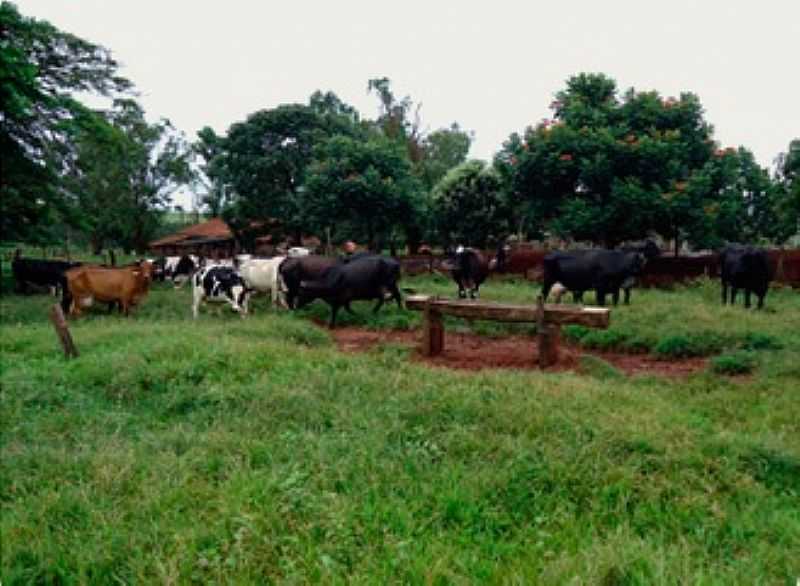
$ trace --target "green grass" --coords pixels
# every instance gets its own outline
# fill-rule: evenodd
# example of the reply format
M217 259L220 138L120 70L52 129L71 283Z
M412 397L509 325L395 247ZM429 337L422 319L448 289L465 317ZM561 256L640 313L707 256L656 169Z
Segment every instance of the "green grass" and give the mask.
M800 566L800 295L787 290L769 292L766 312L721 306L712 283L670 292L635 290L631 306L612 309L612 327L597 344L615 348L639 340L639 351L651 351L661 341L675 336L720 338L720 357L739 352L756 358L750 376L735 379L710 369L679 380L648 376L627 377L597 358L585 358L577 373L483 371L477 374L426 368L409 360L407 349L387 343L366 354L341 354L315 320L327 320L328 308L319 303L293 315L272 311L261 298L249 319L205 308L197 321L191 319L189 291L158 286L130 319L95 311L70 326L82 356L67 363L45 314L54 300L45 296L1 296L0 580L4 583L375 583L795 584ZM378 328L417 328L421 315L388 306L374 317L368 304L355 304L357 317L341 312L342 324ZM539 286L510 279L485 284L483 299L532 302ZM531 329L453 319L447 326L494 336ZM454 286L442 278L425 277L402 282L420 292L452 295Z

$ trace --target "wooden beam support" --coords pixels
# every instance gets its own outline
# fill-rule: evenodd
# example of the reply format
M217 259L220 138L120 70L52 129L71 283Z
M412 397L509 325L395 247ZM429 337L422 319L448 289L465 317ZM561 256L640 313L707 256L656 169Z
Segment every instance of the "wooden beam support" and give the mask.
M444 346L444 328L441 313L432 308L430 302L427 302L424 311L422 347L422 351L425 356L435 356L442 353Z
M540 295L535 305L520 305L489 303L473 300L451 300L422 295L410 295L405 298L406 309L424 311L424 318L422 340L422 353L426 356L434 356L440 354L444 347L444 331L442 315L450 315L471 319L480 319L504 322L529 322L537 324L538 361L541 369L558 363L562 324L576 324L598 328L607 328L610 320L610 312L607 308L587 307L570 307L558 305L546 305Z

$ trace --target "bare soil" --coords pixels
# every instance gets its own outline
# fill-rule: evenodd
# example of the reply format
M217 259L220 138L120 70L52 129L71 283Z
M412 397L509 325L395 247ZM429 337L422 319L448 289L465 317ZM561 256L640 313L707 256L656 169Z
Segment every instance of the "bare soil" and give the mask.
M440 356L426 357L419 352L421 331L376 331L353 327L340 327L331 331L339 349L345 352L365 352L382 343L399 344L413 349L412 357L414 361L433 366L476 371L489 368L539 370L536 342L534 338L523 336L510 336L499 338L492 338L469 333L445 332L444 350ZM627 375L652 374L680 378L705 368L707 364L707 358L696 358L673 361L659 360L649 355L590 351L562 342L559 363L547 369L547 371L580 371L580 356L589 355L600 358Z

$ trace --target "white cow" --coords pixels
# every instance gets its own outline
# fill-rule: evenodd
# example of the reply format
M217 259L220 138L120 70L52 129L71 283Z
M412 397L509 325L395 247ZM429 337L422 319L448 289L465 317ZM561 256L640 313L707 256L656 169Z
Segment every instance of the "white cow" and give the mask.
M281 256L266 259L251 259L244 262L239 266L239 272L244 280L248 288L260 292L270 294L273 306L287 307L284 294L285 288L279 272L279 268L281 264L287 257Z

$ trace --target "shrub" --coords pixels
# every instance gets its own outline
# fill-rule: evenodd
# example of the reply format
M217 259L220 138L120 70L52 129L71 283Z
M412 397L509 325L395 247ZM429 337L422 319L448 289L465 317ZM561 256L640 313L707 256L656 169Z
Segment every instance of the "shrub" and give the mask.
M610 330L598 330L592 331L582 338L581 343L585 348L604 350L611 350L621 348L628 337L628 335L618 330L608 329Z
M567 325L562 328L562 335L564 339L572 343L579 343L587 335L591 332L591 329L585 326L577 325Z
M756 360L751 352L743 351L737 351L726 353L714 358L711 363L712 371L718 374L731 375L738 375L751 373L754 369L756 365Z
M773 336L755 332L749 332L743 336L739 343L739 347L744 350L778 350L783 348L783 344Z
M659 356L666 359L675 358L681 358L701 356L706 356L720 352L725 345L725 339L721 336L712 332L701 332L694 334L682 334L668 336L658 341L653 350Z

